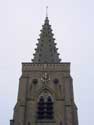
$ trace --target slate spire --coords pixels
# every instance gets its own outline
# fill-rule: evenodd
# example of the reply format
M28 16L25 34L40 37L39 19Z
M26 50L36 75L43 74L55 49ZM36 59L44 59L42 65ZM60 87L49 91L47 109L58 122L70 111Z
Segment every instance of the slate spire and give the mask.
M48 64L52 63L50 64L56 63L60 63L59 54L57 52L58 49L56 47L56 43L54 42L55 40L53 36L52 30L51 28L51 24L50 26L48 16L46 13L46 16L44 24L42 27L41 33L40 34L40 38L38 40L37 48L35 49L35 53L34 55L33 53L34 57L32 60L33 63L50 63Z

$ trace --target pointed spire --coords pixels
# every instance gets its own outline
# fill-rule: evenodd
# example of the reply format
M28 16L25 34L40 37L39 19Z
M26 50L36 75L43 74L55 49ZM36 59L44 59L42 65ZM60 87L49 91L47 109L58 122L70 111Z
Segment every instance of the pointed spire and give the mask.
M58 49L56 47L56 43L54 42L55 40L53 37L52 28L51 30L51 25L49 23L48 14L47 9L48 11L48 7L46 7L46 18L43 26L42 27L41 33L40 34L40 38L38 40L37 48L35 50L34 59L31 61L34 63L52 63L50 64L56 63L60 63L59 54L57 52Z
M46 17L48 17L48 6L46 6Z

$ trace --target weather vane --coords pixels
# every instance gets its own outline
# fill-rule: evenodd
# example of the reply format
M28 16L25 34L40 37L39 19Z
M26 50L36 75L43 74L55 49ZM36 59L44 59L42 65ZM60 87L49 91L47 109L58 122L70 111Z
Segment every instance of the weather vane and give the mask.
M48 6L46 6L46 17L48 17Z

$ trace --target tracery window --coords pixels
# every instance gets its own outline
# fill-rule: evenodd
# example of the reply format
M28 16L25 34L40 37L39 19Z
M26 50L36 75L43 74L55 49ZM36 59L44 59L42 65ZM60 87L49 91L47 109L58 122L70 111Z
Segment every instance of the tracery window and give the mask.
M47 119L52 120L53 118L53 102L50 96L49 95L45 101L45 98L42 96L41 95L39 102L38 101L37 111L38 109L37 114L37 119L40 120Z
M45 104L44 99L45 98L41 97L38 103L37 111L38 109L37 114L37 119L41 119L40 120L45 118Z
M51 97L49 96L46 103L46 118L49 119L53 119L53 103Z

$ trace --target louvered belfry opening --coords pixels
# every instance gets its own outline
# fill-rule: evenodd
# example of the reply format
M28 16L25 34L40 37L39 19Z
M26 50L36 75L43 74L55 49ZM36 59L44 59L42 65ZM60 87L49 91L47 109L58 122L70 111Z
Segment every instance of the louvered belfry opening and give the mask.
M38 109L37 114L37 119L41 119L40 120L45 118L45 104L44 99L45 98L41 97L38 103L37 111Z
M49 96L46 103L46 110L47 108L46 113L46 118L49 119L53 119L53 103L51 98Z
M47 119L52 120L54 118L53 115L53 102L50 96L49 95L46 101L45 101L43 97L41 97L38 103L37 111L38 109L37 114L37 119L39 120L43 120Z

